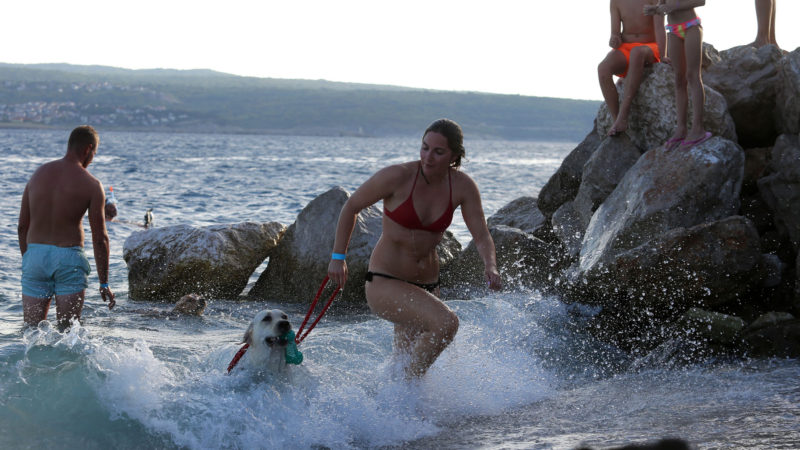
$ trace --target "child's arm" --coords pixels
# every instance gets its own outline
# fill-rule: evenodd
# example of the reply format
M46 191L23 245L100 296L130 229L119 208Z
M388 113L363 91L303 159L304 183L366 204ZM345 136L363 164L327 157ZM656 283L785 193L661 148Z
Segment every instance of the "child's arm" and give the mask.
M644 6L643 10L643 14L646 15L662 15L664 14L658 12L658 7L664 4L666 0L660 0L655 4L649 4Z
M665 1L663 5L661 0L657 9L657 13L662 15L666 14L670 14L676 11L683 10L694 9L692 8L700 7L705 5L705 0L678 0L667 5Z
M609 42L609 46L612 48L619 48L622 43L622 24L621 15L616 0L610 0L610 14L611 30Z

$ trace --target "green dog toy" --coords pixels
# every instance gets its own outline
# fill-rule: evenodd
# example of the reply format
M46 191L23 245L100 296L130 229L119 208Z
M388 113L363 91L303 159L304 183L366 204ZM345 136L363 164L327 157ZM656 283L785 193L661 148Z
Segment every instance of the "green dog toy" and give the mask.
M302 363L303 359L303 354L297 349L297 345L295 341L295 331L290 331L283 336L289 343L285 349L285 359L287 364L293 364L298 365Z

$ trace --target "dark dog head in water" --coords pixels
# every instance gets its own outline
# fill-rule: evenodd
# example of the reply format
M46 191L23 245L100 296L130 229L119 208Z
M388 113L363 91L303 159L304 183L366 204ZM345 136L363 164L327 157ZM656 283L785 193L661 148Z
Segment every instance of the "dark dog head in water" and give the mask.
M180 298L180 299L175 305L172 311L173 314L177 314L198 316L202 315L207 303L205 299L201 296L196 294L187 294Z

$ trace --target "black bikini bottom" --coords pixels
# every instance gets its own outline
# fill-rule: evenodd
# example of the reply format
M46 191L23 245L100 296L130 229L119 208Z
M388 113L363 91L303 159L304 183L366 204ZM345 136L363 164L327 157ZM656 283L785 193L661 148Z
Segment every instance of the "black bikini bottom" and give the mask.
M403 281L421 288L433 294L436 288L440 287L440 279L433 283L418 283L401 279L401 278L386 274L368 271L366 274L365 278L367 282L372 281L375 276L396 280Z

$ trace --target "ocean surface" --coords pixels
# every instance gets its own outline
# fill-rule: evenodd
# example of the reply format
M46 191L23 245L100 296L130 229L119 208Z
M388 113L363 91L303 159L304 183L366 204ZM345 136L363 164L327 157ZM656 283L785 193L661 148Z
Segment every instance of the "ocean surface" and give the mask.
M136 302L127 297L127 269L122 257L123 242L138 226L147 208L153 208L156 226L187 224L197 226L254 221L278 221L289 225L309 201L337 184L351 191L381 166L418 158L419 138L298 137L104 132L91 172L115 191L122 222L109 224L111 243L111 286L117 294L117 307L110 312L99 297L89 241L86 249L93 266L82 325L62 334L47 323L23 332L19 278L21 261L16 228L23 185L38 165L63 156L69 131L0 130L0 448L163 449L399 448L404 449L568 449L584 445L599 448L671 437L682 437L698 448L798 448L800 444L800 363L796 360L725 361L709 360L686 367L657 353L635 359L593 339L579 327L595 310L535 291L508 291L448 302L462 323L456 339L419 383L398 381L391 363L391 326L369 314L326 316L300 347L306 360L293 368L291 380L245 374L229 376L224 373L252 316L262 308L284 308L296 328L308 307L290 302L259 303L211 300L203 317L169 319L143 314L142 310L169 310L169 303ZM487 217L519 196L535 196L575 144L468 139L465 169L479 184ZM465 247L470 240L459 214L451 229Z

